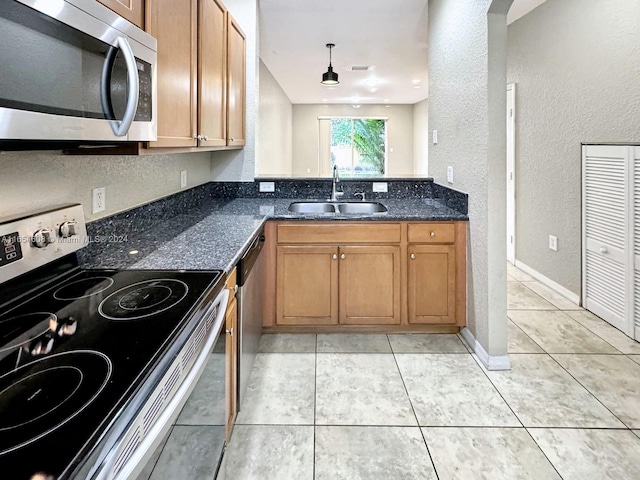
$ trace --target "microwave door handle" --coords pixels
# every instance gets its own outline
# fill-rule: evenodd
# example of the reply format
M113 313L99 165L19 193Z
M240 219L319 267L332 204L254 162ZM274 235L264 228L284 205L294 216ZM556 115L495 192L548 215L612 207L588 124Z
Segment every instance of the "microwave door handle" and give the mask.
M139 94L139 79L136 61L128 40L124 37L118 37L117 43L124 56L127 68L127 78L128 82L127 103L124 115L121 122L110 122L115 136L126 136L134 119L138 104Z
M117 125L114 125L116 119L112 104L110 86L111 85L112 71L118 50L116 46L111 46L105 57L101 77L101 106L106 119L112 121L111 125L115 134Z

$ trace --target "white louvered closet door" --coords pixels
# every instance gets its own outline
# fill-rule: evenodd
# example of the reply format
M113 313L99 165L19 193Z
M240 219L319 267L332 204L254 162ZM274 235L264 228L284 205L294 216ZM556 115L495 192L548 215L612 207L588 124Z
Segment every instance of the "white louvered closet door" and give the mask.
M634 168L633 204L634 219L633 238L634 242L633 261L633 273L634 293L633 297L634 301L634 317L633 334L629 334L640 342L640 147L628 147L634 151L632 156Z
M629 288L629 277L632 272L631 252L633 252L630 235L633 219L630 197L632 186L632 164L630 157L630 148L622 146L583 146L583 292L585 308L591 311L624 332L633 335L629 330L629 323L626 319L633 315L633 280Z

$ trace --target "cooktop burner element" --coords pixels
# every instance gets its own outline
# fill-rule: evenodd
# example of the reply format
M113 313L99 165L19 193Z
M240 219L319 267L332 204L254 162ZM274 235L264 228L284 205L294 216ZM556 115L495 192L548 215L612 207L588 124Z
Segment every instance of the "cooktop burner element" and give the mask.
M24 346L39 338L50 330L51 322L57 322L57 316L49 312L37 312L20 315L6 319L0 320L0 353Z
M113 293L103 300L99 306L98 312L109 320L135 320L151 316L169 309L179 303L188 294L188 287L183 281L172 279L155 279L132 284Z
M58 300L74 300L88 297L102 292L113 286L114 280L108 277L97 276L74 281L58 289L53 293L53 297Z
M112 364L108 357L99 352L90 350L76 350L47 356L8 372L0 377L0 403L4 406L0 411L0 456L7 454L47 435L70 421L94 401L107 384L112 372Z

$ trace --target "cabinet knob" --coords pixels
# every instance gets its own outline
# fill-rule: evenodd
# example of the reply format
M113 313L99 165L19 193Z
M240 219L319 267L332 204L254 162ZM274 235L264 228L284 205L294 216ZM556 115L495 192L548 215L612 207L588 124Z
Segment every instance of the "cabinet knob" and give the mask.
M436 234L433 230L430 234L431 237L435 237Z
M198 134L195 138L195 139L199 141L203 140L203 136Z
M208 136L204 135L203 138L204 141L208 141Z
M332 256L332 257L335 261L338 257L337 254L334 253Z
M346 257L346 256L344 253L340 255L341 260L342 259L345 259Z
M411 253L410 257L412 258L410 259L415 259L416 257L415 253Z
M606 247L602 247L598 250L600 250L600 253L604 254L608 253L608 249Z
M227 329L226 332L228 334L232 336L233 336L233 328L229 329Z
M235 141L235 137L231 137L230 139L232 142Z

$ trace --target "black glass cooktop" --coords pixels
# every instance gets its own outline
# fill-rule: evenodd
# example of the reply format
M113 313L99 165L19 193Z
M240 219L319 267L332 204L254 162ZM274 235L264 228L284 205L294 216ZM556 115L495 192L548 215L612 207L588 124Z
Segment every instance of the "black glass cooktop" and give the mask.
M1 478L27 480L40 471L57 479L81 460L106 426L149 373L176 336L194 317L203 315L208 305L204 298L221 288L221 272L123 271L84 270L65 277L64 282L49 284L49 288L13 304L5 304L0 312L0 473Z

